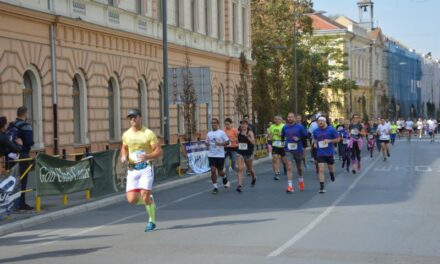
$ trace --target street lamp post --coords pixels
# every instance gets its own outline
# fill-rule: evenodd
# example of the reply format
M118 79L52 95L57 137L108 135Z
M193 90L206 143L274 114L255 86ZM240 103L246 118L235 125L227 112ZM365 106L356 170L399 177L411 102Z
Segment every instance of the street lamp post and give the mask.
M168 54L167 31L167 0L159 0L162 1L162 20L163 42L163 82L164 86L162 92L163 90L163 99L164 101L163 106L164 110L163 114L164 130L164 138L165 144L169 144L169 110L168 103L169 105L168 98Z

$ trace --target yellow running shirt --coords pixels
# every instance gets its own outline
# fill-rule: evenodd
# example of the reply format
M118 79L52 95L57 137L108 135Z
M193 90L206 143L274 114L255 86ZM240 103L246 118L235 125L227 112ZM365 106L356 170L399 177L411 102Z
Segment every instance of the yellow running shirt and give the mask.
M129 154L129 163L137 163L141 161L139 155L145 153L149 155L153 150L151 145L158 144L158 140L154 132L149 129L145 127L142 127L141 130L134 132L131 127L126 131L124 133L122 137L123 145L127 145Z

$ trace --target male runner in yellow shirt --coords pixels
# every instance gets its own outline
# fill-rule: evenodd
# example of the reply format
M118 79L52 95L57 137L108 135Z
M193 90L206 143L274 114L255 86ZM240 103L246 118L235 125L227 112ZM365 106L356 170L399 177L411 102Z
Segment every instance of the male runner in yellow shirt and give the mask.
M128 161L128 166L126 190L127 201L131 204L144 204L149 217L145 231L152 231L156 228L155 213L156 207L152 195L152 187L154 179L154 171L151 161L157 158L161 155L161 148L156 136L153 131L141 125L141 112L137 109L130 109L127 116L130 121L131 126L122 136L121 160L122 164Z

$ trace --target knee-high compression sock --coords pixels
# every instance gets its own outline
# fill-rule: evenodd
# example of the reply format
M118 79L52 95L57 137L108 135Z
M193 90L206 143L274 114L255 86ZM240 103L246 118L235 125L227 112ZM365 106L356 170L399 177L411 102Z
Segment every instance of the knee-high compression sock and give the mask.
M156 222L155 219L155 214L156 206L154 203L150 205L147 205L145 206L149 216L149 222L155 223Z

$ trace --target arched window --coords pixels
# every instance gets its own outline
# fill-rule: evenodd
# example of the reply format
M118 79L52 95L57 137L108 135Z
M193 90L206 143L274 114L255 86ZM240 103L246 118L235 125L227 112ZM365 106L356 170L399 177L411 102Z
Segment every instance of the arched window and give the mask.
M32 125L33 133L33 139L35 143L33 147L35 149L40 149L44 148L43 137L42 110L42 101L41 82L38 74L38 70L34 66L30 65L23 75L23 106L27 107L28 111L27 115L28 121Z
M73 91L72 90L73 102L73 111L74 133L74 144L89 144L88 135L88 115L87 92L86 87L85 78L82 73L78 73L74 75L72 87Z
M224 86L220 85L218 95L218 105L219 109L218 109L220 124L222 129L224 125L224 118L225 120L224 111L224 96L223 87Z
M146 83L144 79L140 79L138 83L138 102L139 108L141 111L142 117L142 121L143 125L148 126L148 100Z
M162 81L159 85L159 115L160 131L161 135L164 135L164 104L163 99L164 101L163 90L163 84Z
M111 77L108 83L108 109L109 141L115 141L120 140L120 129L121 131L120 124L120 101L119 84L116 77Z
M80 120L81 120L80 114L81 110L80 105L80 94L78 78L76 75L73 79L73 89L72 93L73 101L73 113L74 133L74 143L76 144L80 144L81 142L81 129L82 129Z

